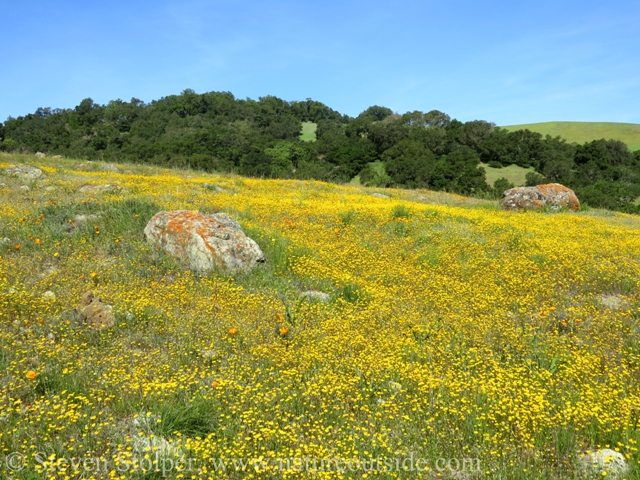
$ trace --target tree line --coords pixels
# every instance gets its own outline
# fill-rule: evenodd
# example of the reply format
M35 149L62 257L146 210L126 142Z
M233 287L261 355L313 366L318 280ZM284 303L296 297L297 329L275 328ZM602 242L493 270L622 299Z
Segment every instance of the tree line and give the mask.
M0 151L42 152L80 158L142 162L174 167L186 167L208 171L232 172L255 177L313 179L345 183L358 174L363 185L384 187L392 186L441 190L468 195L498 198L511 184L503 178L488 186L482 162L496 168L514 164L535 170L527 174L527 185L556 182L574 189L582 202L594 207L640 213L635 201L640 195L640 152L633 153L620 141L602 139L582 144L569 144L563 139L525 130L509 132L483 120L461 122L440 111L396 113L387 107L372 106L354 118L344 115L313 99L289 102L271 95L256 100L235 98L230 92L212 92L201 94L188 90L147 103L135 98L128 102L117 100L101 105L88 98L72 109L38 108L35 113L8 119L0 127ZM315 122L317 126L315 143L300 140L302 122Z

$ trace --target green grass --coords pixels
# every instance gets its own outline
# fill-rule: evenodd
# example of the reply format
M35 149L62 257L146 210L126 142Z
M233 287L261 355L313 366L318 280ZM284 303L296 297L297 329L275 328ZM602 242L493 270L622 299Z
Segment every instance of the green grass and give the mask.
M505 130L512 131L522 129L526 129L546 135L557 136L561 136L571 143L575 142L579 144L598 139L613 139L622 141L628 145L629 149L633 151L640 150L640 124L626 123L602 122L545 122L543 123L538 123L504 126Z
M376 161L368 163L373 166L376 171L380 174L381 174L385 171L384 168L384 162L383 162L379 160ZM350 180L349 185L359 186L361 185L360 178L359 174L358 174Z
M525 177L528 172L534 172L533 167L525 168L515 165L510 165L506 167L496 168L489 167L487 164L481 163L480 166L484 168L486 172L486 180L489 185L492 185L498 179L504 177L516 186L521 186L525 185Z
M299 138L304 141L314 141L317 139L316 134L317 124L313 122L302 122L302 132Z

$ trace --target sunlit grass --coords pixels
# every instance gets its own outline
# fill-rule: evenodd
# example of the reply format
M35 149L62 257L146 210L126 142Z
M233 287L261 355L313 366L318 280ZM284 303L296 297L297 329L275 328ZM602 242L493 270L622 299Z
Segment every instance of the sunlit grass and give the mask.
M576 143L581 144L595 140L604 139L608 140L611 139L623 141L628 146L631 151L640 150L640 124L608 122L548 122L507 126L502 127L510 131L522 129L526 129L546 135L550 135L553 137L560 136L566 139L570 143Z

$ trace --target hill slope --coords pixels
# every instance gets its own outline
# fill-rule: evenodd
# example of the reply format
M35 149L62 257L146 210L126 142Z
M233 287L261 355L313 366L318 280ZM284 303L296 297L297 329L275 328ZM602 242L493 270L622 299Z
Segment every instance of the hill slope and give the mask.
M561 136L571 143L575 142L580 144L594 140L603 139L611 139L623 141L633 151L640 150L640 124L607 122L546 122L539 123L512 125L501 127L510 131L526 129L546 135L557 136Z
M492 202L427 191L384 189L385 196L371 196L377 190L312 181L266 180L119 164L120 172L106 171L101 163L0 154L0 174L10 165L29 163L41 168L46 176L33 181L0 175L0 365L1 449L23 455L26 462L19 478L41 478L43 467L34 458L102 458L106 469L120 475L110 460L117 455L124 463L159 457L182 462L188 478L247 478L219 470L212 460L265 459L256 478L307 478L299 470L333 458L322 478L363 478L361 459L377 458L386 478L417 478L395 466L443 467L436 459L447 459L450 471L441 478L502 478L525 480L546 471L540 478L596 478L578 474L579 452L608 445L628 455L630 478L638 478L640 389L639 331L640 217L592 210L578 213L504 213ZM230 213L259 245L268 261L245 275L195 274L178 261L146 243L141 232L155 212L175 209ZM90 331L73 312L88 289L112 306L118 323L106 331ZM313 289L328 293L328 302L308 301L303 293ZM79 191L86 184L118 186L105 191ZM8 462L0 462L0 478L14 478Z

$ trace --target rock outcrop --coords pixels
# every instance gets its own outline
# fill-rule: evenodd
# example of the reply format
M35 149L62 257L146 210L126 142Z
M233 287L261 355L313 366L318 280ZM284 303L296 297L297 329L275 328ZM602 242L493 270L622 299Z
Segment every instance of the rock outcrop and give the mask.
M162 248L168 253L185 261L192 270L203 272L218 268L227 272L248 271L259 263L265 262L264 254L255 242L244 234L240 225L226 214L220 213L212 215L199 213L195 211L178 210L159 212L149 221L144 231L144 235L149 242Z
M547 206L555 210L562 208L569 209L575 211L580 210L580 203L574 192L570 189L560 184L545 184L532 187L519 187L513 188L504 192L500 205L507 210L517 210L542 208Z
M5 169L5 174L9 176L15 176L23 179L30 180L34 180L39 178L43 176L43 171L37 168L25 165L19 165Z

